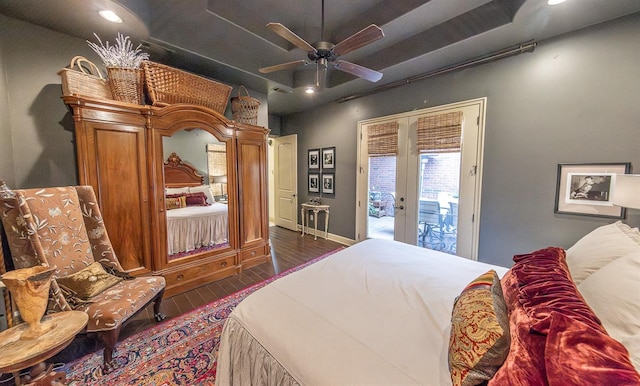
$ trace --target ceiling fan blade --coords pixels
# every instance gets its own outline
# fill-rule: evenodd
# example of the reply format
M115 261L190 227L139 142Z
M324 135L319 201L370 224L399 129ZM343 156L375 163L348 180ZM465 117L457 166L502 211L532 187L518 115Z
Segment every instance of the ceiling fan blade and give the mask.
M268 23L266 26L282 37L296 46L308 52L317 52L317 50L310 44L280 23Z
M385 36L381 28L374 24L373 24L345 39L333 47L333 52L336 56L340 56L373 42Z
M260 68L259 71L261 73L268 73L283 70L289 69L300 66L301 65L305 65L309 64L309 62L305 60L299 60L297 61L289 62L271 66Z
M377 82L382 78L383 74L379 72L356 64L341 60L335 61L335 68L339 70L370 81L373 82Z

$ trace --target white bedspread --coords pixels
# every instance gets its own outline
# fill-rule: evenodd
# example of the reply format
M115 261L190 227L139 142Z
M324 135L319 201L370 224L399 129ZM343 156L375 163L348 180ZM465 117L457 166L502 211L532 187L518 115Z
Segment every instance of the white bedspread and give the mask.
M167 210L167 226L168 254L170 255L181 252L190 251L205 246L210 246L228 242L228 208L227 204L215 203L209 206L191 206L184 208Z
M451 385L447 362L451 312L454 300L471 280L493 267L501 277L507 269L401 243L383 240L367 240L337 253L304 269L277 280L252 294L242 301L229 317L222 336L218 360L217 385L276 384L337 385Z

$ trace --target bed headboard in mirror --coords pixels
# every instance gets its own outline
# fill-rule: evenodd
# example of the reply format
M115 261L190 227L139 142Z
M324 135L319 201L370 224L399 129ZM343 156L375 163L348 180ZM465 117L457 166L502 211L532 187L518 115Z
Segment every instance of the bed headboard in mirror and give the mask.
M194 167L187 163L183 162L181 158L174 152L173 152L164 164L164 170L165 188L173 188L191 186L198 186L204 184L204 176L199 173Z

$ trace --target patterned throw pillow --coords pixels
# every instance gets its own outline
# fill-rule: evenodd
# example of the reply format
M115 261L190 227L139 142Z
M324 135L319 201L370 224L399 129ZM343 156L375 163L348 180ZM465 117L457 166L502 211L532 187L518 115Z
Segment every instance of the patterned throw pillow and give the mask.
M173 197L169 197L165 198L165 205L167 210L177 209L186 207L187 206L186 201L186 196L184 195L179 195L181 196Z
M60 277L56 279L57 283L62 287L73 292L73 294L81 299L86 300L95 296L123 280L122 278L107 273L99 262L94 262L85 268L75 273L65 277Z
M470 282L455 302L452 314L452 324L449 348L449 368L454 386L462 385L469 386L479 384L491 378L506 358L509 351L510 341L509 323L507 310L499 278L493 269Z

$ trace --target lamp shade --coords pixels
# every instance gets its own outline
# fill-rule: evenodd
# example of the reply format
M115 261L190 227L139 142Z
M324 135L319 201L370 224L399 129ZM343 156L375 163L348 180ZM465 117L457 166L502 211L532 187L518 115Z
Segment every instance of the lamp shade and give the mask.
M613 192L612 203L615 205L628 208L640 209L640 175L624 174L616 174L615 189Z
M226 175L222 175L220 176L213 176L213 182L216 183L227 183L227 177Z

